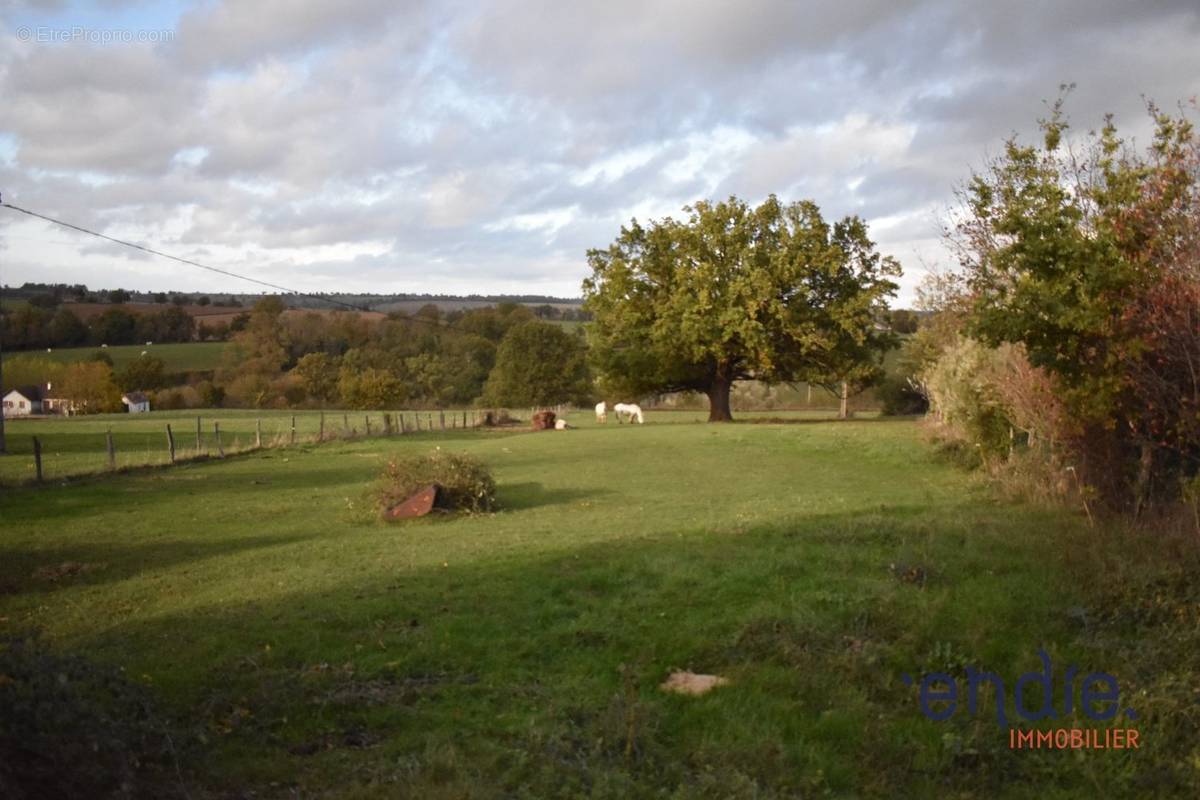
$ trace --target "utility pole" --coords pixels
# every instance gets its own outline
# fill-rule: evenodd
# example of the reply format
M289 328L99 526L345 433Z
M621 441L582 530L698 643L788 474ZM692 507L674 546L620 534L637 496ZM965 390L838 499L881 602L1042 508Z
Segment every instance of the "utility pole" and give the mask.
M4 422L4 411L2 399L3 392L2 388L3 384L2 364L3 360L2 345L4 324L4 317L2 303L2 294L3 282L0 278L0 455L7 455ZM0 204L2 204L2 194L0 194Z

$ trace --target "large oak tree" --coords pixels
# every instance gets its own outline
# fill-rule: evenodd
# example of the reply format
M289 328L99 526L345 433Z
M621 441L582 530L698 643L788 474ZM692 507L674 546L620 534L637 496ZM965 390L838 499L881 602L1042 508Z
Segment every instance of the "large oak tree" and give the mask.
M634 220L607 249L588 251L593 275L584 281L585 308L595 316L589 330L592 360L609 388L632 396L680 391L703 391L710 399L710 422L731 420L730 391L736 381L752 379L773 383L807 380L821 383L852 378L872 369L890 337L877 326L898 286L889 279L901 273L896 260L878 254L863 221L853 216L828 225L814 202L782 203L773 195L754 209L735 197L716 204L705 201L686 208L685 223L669 218L643 226Z

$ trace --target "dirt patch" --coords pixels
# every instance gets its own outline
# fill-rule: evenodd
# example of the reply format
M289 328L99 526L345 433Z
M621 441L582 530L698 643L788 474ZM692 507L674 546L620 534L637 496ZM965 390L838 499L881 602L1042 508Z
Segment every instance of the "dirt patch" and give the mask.
M723 677L715 675L698 674L687 671L675 671L659 686L662 691L695 696L706 694L715 688L729 684L729 680Z
M103 563L64 562L60 564L44 566L37 569L32 573L33 579L53 582L57 582L104 569L107 565Z
M922 564L899 562L889 564L889 571L900 582L924 588L930 577L930 570Z
M310 756L322 751L338 748L361 749L367 749L375 746L382 740L382 736L362 728L349 728L339 733L329 733L315 739L289 746L288 753L299 756Z

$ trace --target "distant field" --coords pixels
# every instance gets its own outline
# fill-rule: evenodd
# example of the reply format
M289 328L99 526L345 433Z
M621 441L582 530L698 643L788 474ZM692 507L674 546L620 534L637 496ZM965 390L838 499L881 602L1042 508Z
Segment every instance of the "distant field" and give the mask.
M108 355L117 369L141 356L145 352L165 361L167 372L201 371L214 369L219 365L225 342L191 342L167 344L115 346L106 347L55 348L50 351L25 351L6 355L24 354L33 357L40 357L64 363L69 363L84 360L99 350Z
M158 313L172 307L170 304L146 303L133 302L120 304L104 303L63 303L62 307L73 312L87 322L109 310L119 309L135 315ZM192 304L181 306L182 310L194 318L197 324L201 322L211 325L221 322L229 322L239 314L249 312L250 308Z

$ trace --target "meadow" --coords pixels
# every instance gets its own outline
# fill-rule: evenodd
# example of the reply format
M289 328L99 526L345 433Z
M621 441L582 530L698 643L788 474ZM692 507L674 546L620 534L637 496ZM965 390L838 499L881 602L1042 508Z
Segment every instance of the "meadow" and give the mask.
M975 478L936 456L912 420L786 421L706 425L663 411L643 426L599 426L580 413L567 432L454 431L312 444L46 486L3 489L0 500L0 633L37 630L50 645L115 667L150 692L175 729L182 769L169 787L192 797L549 797L992 797L1195 796L1194 650L1167 646L1154 616L1128 615L1117 590L1174 573L1127 575L1137 561L1074 512L998 499ZM1041 647L1059 664L1118 675L1124 704L1137 707L1143 749L1110 752L1012 751L990 701L938 723L920 714L917 691L900 677L979 665L1009 678L1038 667ZM470 452L494 469L502 509L494 514L384 524L372 509L371 486L387 457L438 447ZM664 694L657 686L673 668L720 674L731 683L700 698ZM1087 725L1077 709L1058 725Z
M215 370L219 366L225 342L188 342L146 345L126 345L102 347L55 348L49 351L27 351L8 355L26 355L36 358L42 358L61 363L72 363L87 360L97 352L102 352L112 359L114 370L118 370L145 352L164 361L167 373Z
M373 436L382 433L384 424L382 411L343 410L196 409L130 414L124 413L70 417L19 417L6 420L7 448L11 457L0 459L0 485L27 482L36 478L33 442L35 435L42 444L43 478L49 481L108 471L107 434L112 432L117 470L170 463L166 430L169 424L176 441L177 460L217 455L216 425L220 426L221 444L227 455L248 449L255 445L260 428L264 447L275 447L291 443L294 420L296 441L315 440L322 429L327 438L365 435L369 424ZM462 427L464 410L468 425L474 425L474 410L453 409L443 411L391 411L396 428L399 424L396 415L403 415L409 430L416 427L418 420L422 429L441 425L440 413L445 413L447 428ZM705 419L705 412L694 410L650 412L650 421L696 422ZM835 415L831 410L771 412L784 419L827 419ZM574 424L590 424L588 417L578 412L572 420Z

